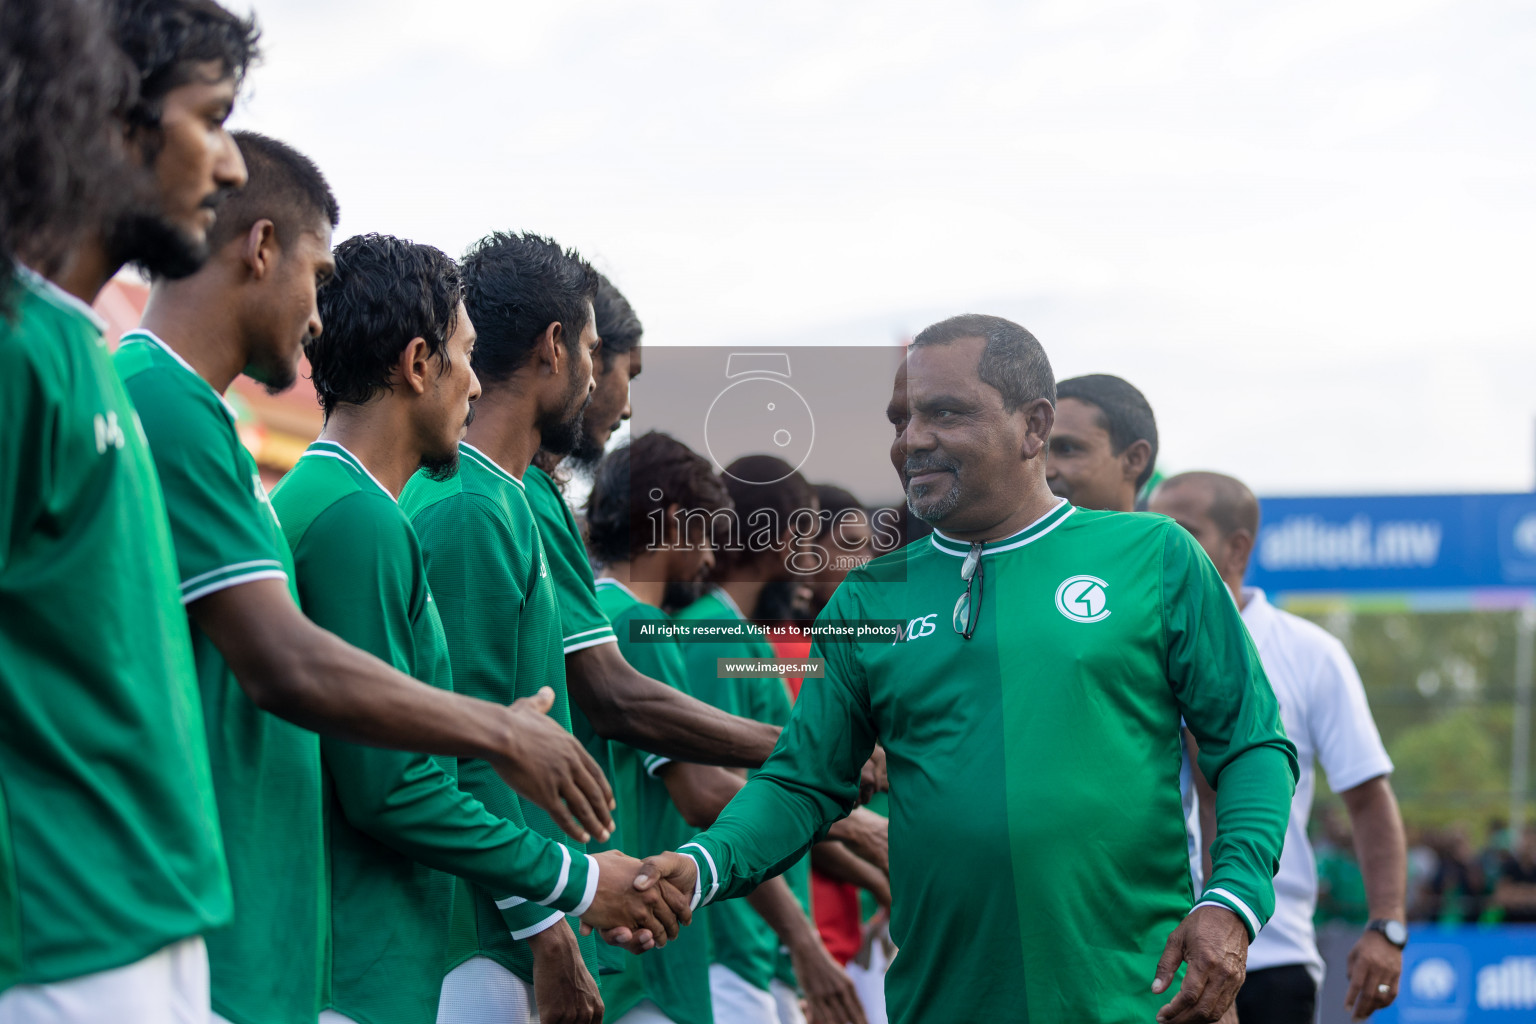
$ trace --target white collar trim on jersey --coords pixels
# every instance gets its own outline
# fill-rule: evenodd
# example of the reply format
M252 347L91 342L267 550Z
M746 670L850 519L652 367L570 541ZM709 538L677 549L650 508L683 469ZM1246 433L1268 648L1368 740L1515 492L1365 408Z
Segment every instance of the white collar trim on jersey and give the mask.
M88 304L29 267L17 264L16 274L51 300L85 316L98 330L104 334L109 325L105 319Z
M140 327L123 334L122 343L127 343L134 340L143 340L157 345L172 357L179 365L205 385L215 394L232 420L238 422L238 412L231 403L210 384L178 353L162 339L147 329Z
M302 454L300 458L317 457L325 457L334 458L358 469L387 496L398 504L398 499L374 476L361 459L337 442L321 439L312 443L310 447Z
M460 447L470 452L476 460L495 473L514 483L520 488L526 490L526 486L522 480L512 474L479 449L465 441L460 441Z
M747 618L734 600L723 587L717 585L713 587L711 592L738 618L745 621Z
M638 602L644 603L629 587L622 582L610 576L604 576L596 579L593 584L597 587L602 587L606 585L618 588L630 597Z
M1034 542L1052 531L1068 518L1075 509L1064 498L1060 498L1047 512L1019 531L997 541L985 542L982 549L983 556L1008 551ZM972 543L954 539L935 529L930 539L933 547L940 552L963 558L969 554Z

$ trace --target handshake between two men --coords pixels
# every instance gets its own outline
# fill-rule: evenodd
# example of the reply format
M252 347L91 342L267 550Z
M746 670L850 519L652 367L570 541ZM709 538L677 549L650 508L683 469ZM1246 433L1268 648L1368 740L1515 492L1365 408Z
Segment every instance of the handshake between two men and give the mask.
M641 861L615 849L594 855L600 866L597 890L587 911L580 915L584 935L596 930L606 942L637 954L661 947L678 934L679 927L690 924L697 883L697 867L692 858L674 851L658 854Z
M687 863L687 869L673 867L671 876L659 877L655 869L642 873L643 867L656 863L657 857L643 862L618 850L610 850L593 855L599 867L597 886L591 904L580 916L583 935L595 930L610 944L622 947L633 953L643 953L676 937L680 927L691 923L694 888L691 872L685 881L678 872L692 869L692 861L686 857L679 858ZM678 857L674 853L661 857Z
M693 904L698 895L696 862L684 853L666 852L647 857L643 862L616 849L592 855L599 865L599 880L591 904L579 917L584 935L596 930L606 942L638 954L660 946L677 936L679 927L691 924ZM889 873L889 821L861 807L834 825L827 838L838 840L884 876ZM878 745L861 772L858 802L866 804L874 793L888 791L884 752ZM606 838L613 824L584 805L575 815ZM575 821L567 818L566 831L579 839L587 839ZM547 808L560 805L557 798L546 797L547 801L536 801Z

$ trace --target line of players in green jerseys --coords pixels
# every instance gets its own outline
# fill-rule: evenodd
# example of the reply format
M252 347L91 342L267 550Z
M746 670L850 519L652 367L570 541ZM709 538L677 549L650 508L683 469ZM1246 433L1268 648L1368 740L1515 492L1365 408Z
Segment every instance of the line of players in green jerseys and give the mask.
M0 0L1 83L0 506L0 1021L61 1021L417 1024L491 1021L794 1022L865 1022L851 983L827 953L807 915L807 864L891 893L891 1020L1217 1020L1237 991L1247 944L1267 919L1297 765L1268 683L1228 593L1190 537L1163 517L1085 512L1052 497L1043 477L1055 388L1046 354L1027 330L993 317L956 317L920 333L893 387L891 458L914 512L936 533L853 573L822 612L824 620L904 622L897 644L815 643L826 668L793 706L781 678L720 678L718 658L773 656L757 632L729 644L640 643L631 626L662 618L668 583L715 582L679 619L746 621L767 583L791 579L792 530L750 555L694 531L688 511L816 511L814 494L796 474L724 473L668 437L646 435L599 466L588 517L599 582L575 519L550 473L565 456L596 466L639 371L639 323L621 296L574 253L534 234L489 234L458 263L431 247L373 234L331 245L340 207L315 164L280 141L223 128L258 46L255 25L208 0ZM241 372L278 391L292 384L307 353L326 427L269 499L222 395ZM1211 879L1192 892L1178 785L1182 720L1198 739L1204 776L1220 785ZM111 355L88 302L130 260L154 276L142 324ZM884 824L856 806L889 764L892 848Z
M778 727L726 714L632 668L600 630L569 639L521 476L542 444L566 452L593 391L595 274L544 239L516 237L512 257L482 273L534 281L536 331L504 323L501 349L486 345L479 370L506 405L482 405L498 461L470 449L448 492L426 486L455 463L477 384L461 269L430 248L370 237L330 252L338 205L313 163L279 142L223 128L258 41L254 25L207 0L7 1L0 10L8 68L0 114L7 144L4 234L4 536L0 554L0 1020L208 1020L267 1022L436 1020L510 1019L543 994L545 1020L600 1019L593 949L574 924L616 931L632 951L665 946L690 917L686 893L647 894L631 884L640 863L609 846L615 800L602 770L570 731L571 708L592 734L700 765L757 766L774 746ZM328 432L278 494L279 521L222 394L241 371L278 390L292 383L307 344L327 408ZM111 357L88 302L125 262L138 261L157 282L142 325ZM331 287L324 348L316 294L342 268L351 275Z

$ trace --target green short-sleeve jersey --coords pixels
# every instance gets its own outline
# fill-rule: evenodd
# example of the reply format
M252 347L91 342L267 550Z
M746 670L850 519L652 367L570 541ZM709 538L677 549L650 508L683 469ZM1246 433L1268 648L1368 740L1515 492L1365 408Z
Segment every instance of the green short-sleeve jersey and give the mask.
M824 620L900 620L903 636L892 644L816 642L812 654L826 658L826 678L808 678L772 758L689 852L702 866L704 896L732 896L792 857L855 804L860 768L877 739L885 748L890 781L892 936L901 949L886 978L893 1024L948 1019L1129 1022L1150 1020L1169 998L1148 988L1164 942L1193 904L1179 782L1182 716L1200 743L1202 769L1222 793L1212 879L1201 899L1219 900L1256 931L1273 909L1273 885L1296 774L1295 749L1284 736L1274 696L1234 602L1209 561L1185 531L1163 516L1075 510L1063 501L1025 530L982 547L979 617L971 640L956 632L968 546L936 534L851 573L822 614Z
M667 946L639 957L627 956L618 974L605 974L601 980L607 1015L617 1019L643 999L650 998L674 1024L713 1024L708 973L712 957L708 928L702 922L684 929ZM690 840L695 831L678 812L660 775L673 763L669 759L614 741L607 742L607 765L618 805L613 844L638 856L674 849ZM637 599L624 585L610 578L595 581L599 603L617 633L620 651L636 670L688 693L687 672L679 646L671 642L631 642L631 623L664 623L670 620L664 612Z
M614 631L598 600L593 574L579 527L570 508L555 482L537 466L530 466L524 477L527 499L537 521L558 597L562 624L562 646L565 654L615 640Z
M0 314L0 988L60 981L132 963L173 942L228 922L230 900L186 620L177 598L175 563L160 490L143 431L106 350L100 323L84 304L28 270L0 284L9 291L9 314Z
M326 783L326 832L331 868L331 1007L362 1024L433 1024L447 959L455 874L539 901L560 890L551 905L560 910L579 910L586 878L568 870L558 845L511 821L497 818L457 785L457 759L387 750L321 737ZM299 595L307 614L321 626L427 684L452 690L447 641L427 579L421 548L414 531L395 499L346 447L324 440L313 443L273 493L272 500L293 551Z
M776 658L776 652L762 635L752 641L688 642L680 644L689 678L689 692L700 700L738 716L782 726L789 721L792 704L787 684L781 676L718 679L718 658ZM780 940L763 918L743 900L734 900L707 907L704 913L713 939L715 961L727 966L747 981L766 990L775 976L792 986L796 984L787 953L781 949ZM677 619L748 620L725 591L717 587L678 613ZM779 871L804 909L810 909L809 858L799 857Z
M321 1001L326 928L318 736L258 708L245 694L215 644L193 625L192 646L203 705L216 796L234 894L234 923L207 936L213 1009L236 1024L310 1024ZM228 587L266 579L284 580L293 589L291 555L251 456L240 441L233 412L218 393L161 340L145 331L126 334L113 360L139 412L166 499L184 606Z
M472 445L460 444L460 473L443 482L418 473L401 495L401 507L410 518L423 546L429 582L447 638L456 691L506 705L548 686L556 693L551 715L569 730L570 716L556 592L533 513L521 482ZM560 911L516 895L476 886L464 888L474 922L468 941L456 936L457 960L484 954L531 984L533 957L525 940L561 916ZM525 823L537 834L558 841L570 868L570 886L596 887L584 846L565 835L544 810L519 798L484 760L460 760L459 783L496 815ZM579 939L590 972L598 974L594 938Z

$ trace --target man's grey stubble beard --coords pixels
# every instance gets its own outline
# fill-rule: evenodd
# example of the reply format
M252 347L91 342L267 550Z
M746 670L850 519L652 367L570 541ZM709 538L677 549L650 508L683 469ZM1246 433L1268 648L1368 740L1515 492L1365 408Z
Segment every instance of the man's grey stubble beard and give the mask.
M961 498L959 481L955 479L944 495L929 504L926 509L919 509L919 500L912 495L910 485L906 493L906 503L909 511L918 518L932 525L938 524L958 508Z

